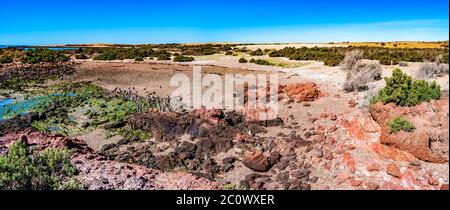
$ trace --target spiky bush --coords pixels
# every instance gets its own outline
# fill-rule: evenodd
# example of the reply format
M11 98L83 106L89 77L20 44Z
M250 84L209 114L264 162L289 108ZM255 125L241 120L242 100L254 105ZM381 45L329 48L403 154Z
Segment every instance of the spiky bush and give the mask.
M72 152L68 150L47 149L41 152L29 152L27 146L23 141L19 140L12 145L5 156L0 156L0 189L5 190L51 190L74 189L79 189L82 187L75 178L76 168L70 163L70 159Z
M352 70L348 71L347 74L346 80L344 83L343 87L345 91L350 92L356 90L360 91L367 90L368 88L368 84L374 81L382 79L381 78L382 69L380 65L375 63L358 63L353 66Z
M400 106L414 106L422 102L429 101L433 99L439 99L441 95L441 87L434 80L432 83L422 80L413 80L411 76L405 74L398 68L394 69L391 77L385 78L386 84L384 88L380 90L377 96L373 98L371 103L382 102L385 104L390 103L394 103Z
M368 89L368 83L381 79L382 69L380 65L376 63L367 63L362 61L363 55L363 51L359 50L353 50L348 53L344 59L340 64L341 69L347 72L346 80L344 83L343 87L345 91L350 92L356 90L360 91Z
M412 132L416 129L414 125L409 121L405 118L401 116L398 116L390 121L389 123L388 121L388 125L390 129L390 133L395 133L401 131Z
M421 79L427 79L439 77L450 74L449 73L449 66L450 65L437 62L426 62L422 64L421 64L419 68L416 72L416 78Z
M362 59L363 59L363 51L356 49L357 50L353 50L347 53L344 59L340 64L341 69L345 71L349 71L353 69L356 64Z

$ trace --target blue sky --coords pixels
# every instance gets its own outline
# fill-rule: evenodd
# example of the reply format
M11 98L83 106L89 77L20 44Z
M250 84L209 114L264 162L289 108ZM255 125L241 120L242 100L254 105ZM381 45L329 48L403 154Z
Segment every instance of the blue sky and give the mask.
M122 1L114 0L102 1L75 0L11 1L2 0L0 10L0 44L49 44L72 43L158 43L213 42L312 42L353 41L448 40L449 32L449 0L371 0L323 1L283 0L273 1L261 0L225 0L145 1L130 0Z

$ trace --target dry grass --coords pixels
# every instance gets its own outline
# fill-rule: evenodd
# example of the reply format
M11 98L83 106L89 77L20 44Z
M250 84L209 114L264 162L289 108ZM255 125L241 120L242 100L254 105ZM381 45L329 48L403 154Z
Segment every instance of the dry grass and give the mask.
M396 48L422 48L420 49L429 48L441 48L444 46L448 46L448 42L419 42L409 41L411 42L404 41L400 41L398 42L356 42L344 43L346 44L359 47L360 46L375 47ZM381 44L384 43L384 45Z

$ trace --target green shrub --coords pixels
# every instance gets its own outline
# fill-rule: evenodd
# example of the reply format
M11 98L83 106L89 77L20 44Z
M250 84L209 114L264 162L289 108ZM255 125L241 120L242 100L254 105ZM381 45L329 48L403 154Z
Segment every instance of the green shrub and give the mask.
M181 56L176 56L173 60L173 61L178 62L187 62L194 61L194 57L179 55Z
M239 61L239 63L246 63L249 61L244 58L240 58Z
M141 57L137 57L136 56L135 61L143 61L145 60Z
M161 51L157 56L157 60L170 60L171 58L171 54L165 51Z
M249 53L251 54L249 55L254 56L260 56L264 55L263 51L260 49L258 49Z
M233 55L233 52L232 51L228 51L224 54L227 55Z
M39 49L33 49L25 51L25 53L21 60L25 63L29 63L48 62L62 62L67 61L70 59L67 55L60 51L55 50L51 50L42 48L37 48Z
M257 61L253 58L251 59L250 59L249 63L255 63Z
M385 104L390 103L394 103L400 106L414 106L422 102L429 101L433 99L439 99L441 94L441 88L434 80L431 84L423 80L417 80L413 81L412 77L403 73L399 68L393 69L392 77L388 78L385 78L386 86L382 89L380 91L376 97L371 100L371 103L375 103L379 101L383 102Z
M8 153L4 156L0 156L0 189L5 190L59 190L66 189L70 190L75 189L81 189L81 186L75 178L76 168L70 163L71 151L66 149L62 150L52 149L47 149L41 152L29 152L27 146L24 142L19 140L10 146Z
M400 116L399 116L388 122L388 125L390 129L390 133L395 133L401 131L412 132L416 129L414 125L411 122L404 118Z
M256 64L261 65L272 65L269 61L261 59L257 59L255 62Z

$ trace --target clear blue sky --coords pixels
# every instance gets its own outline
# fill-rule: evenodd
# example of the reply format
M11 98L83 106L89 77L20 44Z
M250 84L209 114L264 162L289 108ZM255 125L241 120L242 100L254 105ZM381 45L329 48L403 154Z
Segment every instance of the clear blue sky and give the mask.
M4 1L0 2L0 44L47 44L70 43L163 43L186 42L318 42L341 41L386 41L409 40L448 40L449 32L449 0L349 0L345 1L325 0L306 1L300 0L258 0L223 0L147 1L127 0L123 1L113 0L90 1L86 0L51 0L33 1L29 0L13 1Z

